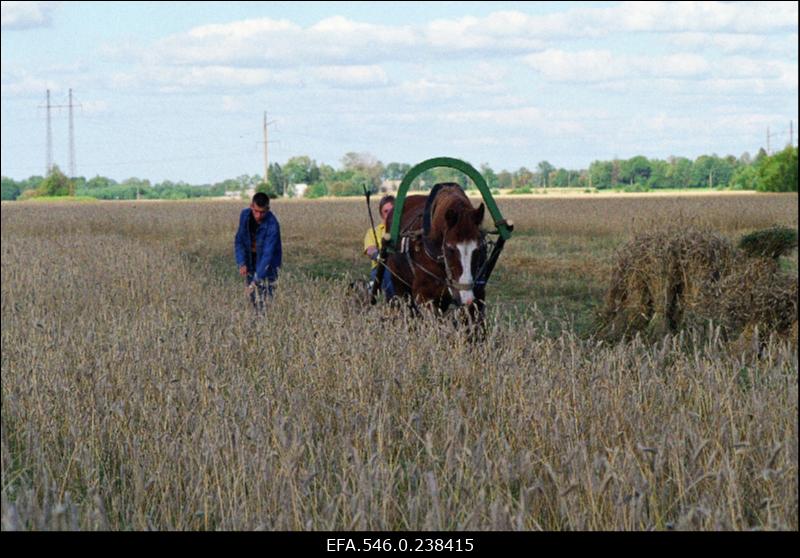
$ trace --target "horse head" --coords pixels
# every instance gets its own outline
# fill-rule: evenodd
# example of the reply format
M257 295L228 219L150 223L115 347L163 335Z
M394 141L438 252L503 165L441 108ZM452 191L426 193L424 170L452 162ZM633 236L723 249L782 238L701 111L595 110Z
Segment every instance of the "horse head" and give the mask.
M447 278L447 286L456 304L467 306L476 301L475 288L476 273L481 264L480 257L484 253L483 238L480 228L484 215L484 206L482 202L478 208L473 208L468 198L459 185L448 183L437 185L430 213L430 226L427 234L429 242L439 247L441 251L439 258L444 266Z

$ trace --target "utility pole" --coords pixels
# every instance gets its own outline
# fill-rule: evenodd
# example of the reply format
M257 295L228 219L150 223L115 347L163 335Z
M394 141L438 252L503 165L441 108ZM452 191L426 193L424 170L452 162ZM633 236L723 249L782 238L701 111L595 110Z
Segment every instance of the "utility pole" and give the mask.
M767 155L770 155L770 136L769 125L767 128L767 150Z
M792 147L793 145L793 121L790 120L789 135L789 146Z
M72 89L69 89L69 101L68 105L52 105L50 98L50 91L48 88L46 96L46 113L47 117L46 138L46 155L47 163L46 174L49 175L53 167L53 153L52 136L51 109L58 108L69 108L69 168L70 178L74 178L76 173L75 160L74 132L73 107L80 107L80 104L77 105L73 104L72 95Z
M46 116L47 120L46 131L46 171L45 176L49 176L53 166L52 132L51 117L50 91L48 88L46 96Z
M263 118L263 134L264 138L263 142L264 146L264 183L267 184L269 176L269 165L268 146L269 142L268 137L268 126L276 122L274 121L267 121L267 113L268 112L264 111Z
M267 113L268 112L264 111L263 119L264 151L264 180L265 184L268 183L269 162L268 153L268 126L274 123L275 121L267 122Z
M69 105L68 103L69 111L69 156L70 160L69 165L69 173L70 178L74 178L76 176L75 155L74 132L73 106L72 97L72 90L70 87L69 92Z
M269 150L267 147L269 144L267 133L267 111L264 111L264 184L269 184Z

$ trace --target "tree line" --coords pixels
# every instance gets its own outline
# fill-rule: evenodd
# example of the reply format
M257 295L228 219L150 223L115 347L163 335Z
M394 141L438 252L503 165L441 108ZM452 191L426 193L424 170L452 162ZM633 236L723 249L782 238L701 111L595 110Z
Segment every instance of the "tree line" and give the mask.
M165 181L153 184L147 179L129 178L120 182L101 176L68 178L56 167L46 176L34 176L18 181L2 176L2 200L21 200L45 196L81 196L98 199L183 199L224 196L226 192L262 191L273 197L298 195L303 184L302 196L309 198L362 195L364 186L374 193L387 181L400 181L410 168L411 164L394 162L385 165L370 154L350 152L341 159L341 168L337 169L304 155L292 157L282 165L276 162L269 165L267 182L259 175L243 175L217 183L193 185L183 182ZM646 191L669 188L705 188L789 192L798 190L798 149L788 145L784 150L770 156L762 149L752 158L747 152L739 157L731 156L703 155L693 160L683 157L671 157L666 160L652 159L640 155L631 158L592 162L587 169L573 170L555 167L547 161L541 161L532 169L523 166L515 171L496 171L485 163L480 166L480 170L490 189L520 193L531 192L535 188L555 188L574 187L593 190ZM433 168L419 176L411 189L429 189L438 182L458 182L467 190L475 186L461 172L447 168Z

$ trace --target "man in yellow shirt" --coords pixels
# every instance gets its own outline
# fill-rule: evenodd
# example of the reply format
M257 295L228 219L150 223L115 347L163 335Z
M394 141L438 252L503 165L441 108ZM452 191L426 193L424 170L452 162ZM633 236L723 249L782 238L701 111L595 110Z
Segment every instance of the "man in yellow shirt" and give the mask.
M372 267L370 275L372 284L377 280L378 262L383 235L389 226L387 219L390 212L392 211L395 199L393 195L387 195L382 197L379 203L379 211L381 218L381 223L375 229L369 228L365 234L364 243L364 254L368 256L372 261ZM391 273L386 269L383 275L383 279L381 287L387 300L391 299L395 294Z

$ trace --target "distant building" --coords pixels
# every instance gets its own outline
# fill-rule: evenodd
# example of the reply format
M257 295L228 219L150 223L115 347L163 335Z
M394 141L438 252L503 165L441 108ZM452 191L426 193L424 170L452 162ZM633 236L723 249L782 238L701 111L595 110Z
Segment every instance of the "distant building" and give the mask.
M239 200L244 199L251 200L255 193L255 188L245 190L241 190L225 191L223 197L227 199L234 199Z
M288 188L289 192L288 192L291 196L296 197L303 197L305 192L309 185L305 183L297 183L292 185Z

